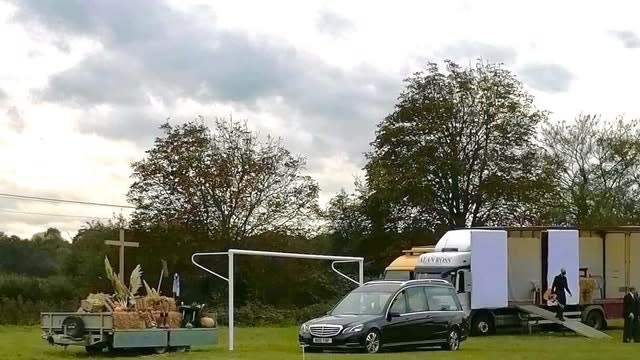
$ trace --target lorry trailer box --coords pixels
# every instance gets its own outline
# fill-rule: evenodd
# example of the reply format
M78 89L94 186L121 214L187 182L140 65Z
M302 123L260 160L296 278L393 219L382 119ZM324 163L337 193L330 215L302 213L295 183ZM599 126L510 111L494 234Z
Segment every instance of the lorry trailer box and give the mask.
M537 228L466 229L448 231L438 242L432 252L420 255L415 269L417 278L445 278L455 285L462 303L472 319L478 315L485 321L490 331L499 326L521 324L523 317L520 305L536 305L550 309L551 304L545 294L552 285L554 277L564 269L571 294L566 294L567 315L591 324L595 328L605 327L607 319L621 318L622 298L630 285L640 286L640 227L624 227L605 229Z

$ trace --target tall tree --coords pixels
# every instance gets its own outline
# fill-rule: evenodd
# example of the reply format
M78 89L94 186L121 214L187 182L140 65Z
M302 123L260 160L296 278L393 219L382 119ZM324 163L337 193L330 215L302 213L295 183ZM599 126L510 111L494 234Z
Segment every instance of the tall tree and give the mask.
M547 153L554 158L560 166L560 170L555 174L561 190L560 203L563 211L559 220L570 224L586 226L618 225L631 224L639 220L640 210L640 124L639 120L625 121L622 117L612 121L607 121L596 115L581 114L571 123L564 121L555 124L547 122L543 129L543 140Z
M547 199L555 187L550 181L551 164L545 161L540 148L535 143L536 126L547 114L534 108L532 98L513 74L498 65L479 62L474 66L464 68L448 60L444 72L435 64L429 64L426 71L416 73L408 79L394 111L379 124L366 167L368 184L378 202L385 203L389 228L436 227L440 224L460 226L491 224L522 224L539 222L539 215L531 212L544 207L534 205Z
M231 120L216 120L213 129L208 128L201 119L176 126L167 123L161 127L164 135L156 139L154 147L146 152L146 158L133 164L133 183L128 194L129 199L136 207L134 222L140 225L171 223L183 225L216 239L221 248L227 248L234 244L238 246L249 236L268 231L295 233L305 229L317 210L318 185L309 177L302 174L305 169L305 159L292 155L278 140L268 137L262 141L249 130L246 124Z

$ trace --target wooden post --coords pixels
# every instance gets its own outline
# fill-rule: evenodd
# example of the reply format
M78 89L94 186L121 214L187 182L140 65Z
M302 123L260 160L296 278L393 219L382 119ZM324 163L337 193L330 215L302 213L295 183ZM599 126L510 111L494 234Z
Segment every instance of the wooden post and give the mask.
M120 246L119 253L119 272L118 276L124 285L124 251L125 247L139 247L139 242L125 242L125 232L123 228L120 231L119 241L107 240L106 239L105 244L115 246Z

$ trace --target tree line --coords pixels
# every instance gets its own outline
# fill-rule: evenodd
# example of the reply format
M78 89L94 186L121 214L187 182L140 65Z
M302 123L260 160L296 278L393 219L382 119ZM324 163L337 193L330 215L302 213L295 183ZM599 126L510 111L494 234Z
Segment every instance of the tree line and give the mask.
M28 241L0 235L0 272L26 278L54 279L67 278L72 286L71 294L62 292L59 297L81 298L90 292L109 291L102 264L105 255L116 261L116 249L105 245L103 240L116 238L119 227L128 227L127 238L141 242L141 248L127 249L127 269L141 263L148 281L160 275L161 259L167 260L171 273L177 272L183 277L184 301L206 301L217 307L224 318L227 285L192 266L190 254L200 251L223 251L232 248L365 256L367 278L376 278L389 262L409 246L430 244L451 227L480 226L574 225L579 226L638 225L640 218L640 128L637 120L618 118L609 120L593 114L577 114L575 118L552 122L550 113L535 106L535 101L514 73L497 64L479 62L466 68L448 60L443 66L432 64L407 78L393 110L379 122L366 157L364 178L356 180L353 192L341 191L323 208L318 204L319 185L306 173L306 159L287 150L277 138L256 136L243 121L217 118L211 127L201 118L180 125L164 124L157 139L142 159L132 165L132 183L127 197L136 208L130 221L88 222L68 244L52 228ZM240 318L248 323L272 322L283 317L295 322L309 314L294 309L322 312L352 285L333 274L326 263L303 260L240 257L237 265L236 306L247 309ZM226 259L208 259L206 265L226 275ZM18 254L38 266L21 265L12 254ZM169 293L172 279L166 279L162 291ZM0 281L0 295L6 293Z

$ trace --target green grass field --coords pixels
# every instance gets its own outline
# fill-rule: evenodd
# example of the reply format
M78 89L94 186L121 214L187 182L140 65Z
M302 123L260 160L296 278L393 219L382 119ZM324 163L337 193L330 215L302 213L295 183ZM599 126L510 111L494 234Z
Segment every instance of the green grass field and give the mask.
M332 353L316 354L306 354L306 359L396 359L400 360L413 359L558 359L566 360L577 359L637 359L640 355L640 344L621 344L621 331L614 330L609 332L614 338L610 341L598 341L590 340L567 333L566 337L560 334L516 335L501 335L483 338L472 338L465 342L459 352L454 353L438 350L431 350L400 352L388 352L377 355ZM279 360L302 359L302 354L297 345L297 328L239 328L236 333L236 351L230 352L226 351L227 331L223 331L219 346L208 348L195 348L190 352L143 356L147 359L256 359L272 359ZM82 348L69 347L66 351L60 347L52 347L40 339L40 329L35 327L22 327L0 326L0 359L91 359ZM115 356L106 354L98 357L104 359L134 359L134 355Z

